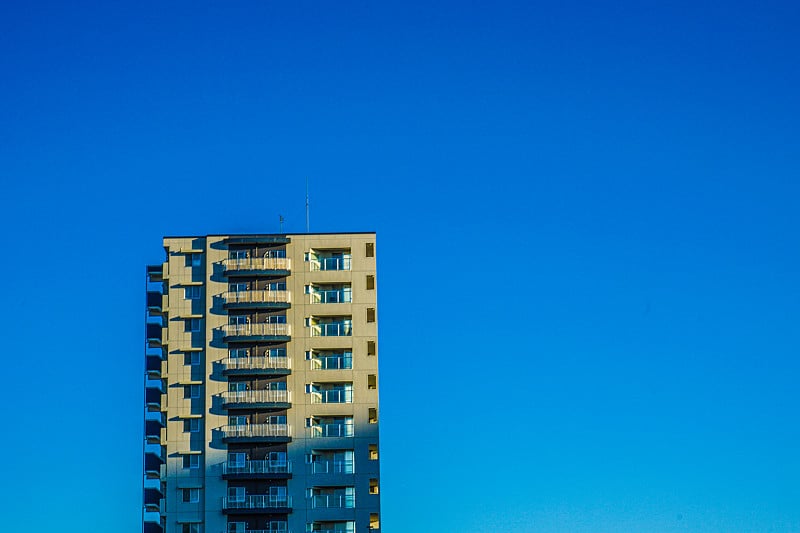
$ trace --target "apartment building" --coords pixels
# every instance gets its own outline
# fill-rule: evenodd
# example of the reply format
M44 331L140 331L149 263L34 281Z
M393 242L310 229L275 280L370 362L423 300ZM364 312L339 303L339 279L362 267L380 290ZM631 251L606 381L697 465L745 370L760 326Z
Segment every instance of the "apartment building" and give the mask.
M376 252L374 232L341 234L221 235L164 237L165 263L146 267L146 311L143 533L378 533L380 526L380 503Z

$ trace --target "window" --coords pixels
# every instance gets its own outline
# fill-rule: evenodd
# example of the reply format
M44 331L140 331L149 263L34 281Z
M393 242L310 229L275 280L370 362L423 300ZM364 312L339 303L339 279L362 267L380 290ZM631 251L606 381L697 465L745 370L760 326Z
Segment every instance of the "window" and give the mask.
M368 408L368 420L370 424L374 424L378 422L377 413L377 409L375 408Z
M200 431L200 419L194 418L184 420L184 432L196 433Z
M249 389L249 382L237 382L233 381L228 383L228 392L240 392L245 391Z
M202 265L202 254L196 253L192 254L190 254L190 263L192 267L197 267Z
M379 494L379 491L378 480L372 477L369 481L369 493L372 494Z
M228 452L228 461L227 463L229 468L243 468L245 465L246 457L246 453L236 452Z
M229 416L229 425L234 426L244 426L248 424L248 420L247 416Z
M375 317L375 308L367 308L366 313L366 320L368 323L375 322L376 318Z
M230 283L229 286L229 291L232 292L243 292L248 290L248 286L247 283Z
M182 489L182 501L185 503L195 503L199 502L200 489L196 488L191 488L187 489Z
M373 275L367 275L366 278L366 289L369 290L374 290L375 288L375 276Z
M184 299L200 299L202 295L201 296L201 291L202 287L198 286L188 286L184 288Z
M187 385L184 390L184 399L195 399L200 398L200 385Z
M246 533L247 523L245 522L228 522L228 528L227 533Z
M367 377L367 382L368 389L376 389L377 387L377 376L374 374L369 374Z
M378 460L378 446L375 444L370 444L368 449L369 451L369 460Z
M188 469L196 469L200 467L200 455L183 455L183 468Z
M268 461L271 467L284 467L288 464L287 460L287 456L286 452L270 452Z
M201 319L197 318L192 318L186 321L186 332L201 332Z
M375 250L374 243L366 243L365 248L365 256L368 257L374 257L375 253Z
M200 365L201 361L201 352L187 352L184 357L184 364L189 365L195 366Z
M236 349L230 349L229 352L229 357L232 358L244 358L248 357L248 349L244 348L238 348Z
M376 355L376 341L370 340L371 341L367 341L367 354L368 356L372 356Z
M228 498L229 502L233 502L240 503L245 501L245 487L228 487Z
M229 253L229 258L232 259L246 259L247 257L247 251L245 250L231 250Z
M200 524L196 523L184 523L183 525L182 523L182 528L181 533L200 533Z

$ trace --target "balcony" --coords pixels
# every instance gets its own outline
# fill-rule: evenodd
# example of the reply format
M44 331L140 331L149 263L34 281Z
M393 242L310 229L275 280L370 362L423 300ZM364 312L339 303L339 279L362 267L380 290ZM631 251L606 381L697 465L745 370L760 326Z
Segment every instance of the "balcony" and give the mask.
M222 463L222 475L223 479L286 479L291 477L291 462L287 461L280 463L267 460L255 460L251 461L246 461L242 464L233 464L226 462Z
M162 301L163 297L162 292L148 291L146 295L146 299L148 311L155 313L160 313L162 310Z
M161 380L154 380L146 379L145 398L146 407L147 411L161 411L161 400L164 393L163 384Z
M228 309L286 309L290 307L290 291L284 290L246 290L248 291L227 292L223 293L223 308Z
M328 404L351 403L353 402L353 394L352 387L347 389L312 390L310 393L311 397L311 403L316 404Z
M311 269L313 271L347 271L351 270L351 256L349 255L327 257L319 255L310 259Z
M166 415L160 412L148 411L145 415L145 437L148 443L157 444L161 443L161 429L166 427Z
M314 494L311 499L312 503L312 508L318 509L329 508L355 508L355 494Z
M279 277L284 277L290 275L291 267L291 259L287 258L269 257L261 258L227 259L223 260L224 274L229 277L246 276Z
M352 352L344 352L342 353L335 353L331 354L315 353L310 361L312 370L331 370L352 369Z
M264 495L248 495L241 498L223 498L223 512L226 514L233 510L236 514L247 514L247 511L262 511L272 513L291 513L292 498L288 496Z
M287 409L291 407L291 391L283 390L247 390L243 391L228 391L221 394L223 403L222 406L227 409Z
M327 304L348 303L352 303L352 292L349 287L345 289L315 289L310 292L311 304Z
M287 424L268 424L227 425L220 428L222 435L223 441L229 443L286 443L291 441L291 425Z
M280 235L274 234L270 235L262 234L256 235L237 235L226 238L223 242L228 246L235 245L272 245L287 244L291 242L290 238L284 235Z
M313 425L309 428L311 431L311 438L322 437L354 437L354 427L352 423L348 424L334 423L329 424L321 424Z
M354 460L322 460L320 461L314 461L311 465L313 474L354 474Z
M256 342L260 341L273 342L287 342L291 340L291 328L290 324L282 323L257 323L255 324L235 324L225 325L220 328L223 334L223 341L228 342Z
M260 530L244 529L232 530L230 529L226 532L222 533L292 533L292 530L286 529L286 526L281 529L258 529ZM340 533L349 533L347 532L337 532ZM369 532L372 533L372 531Z
M163 342L162 334L163 334L162 328L161 324L153 323L146 323L146 339L148 347L153 348L162 346Z
M223 368L222 372L224 376L237 375L274 376L287 375L291 373L291 359L287 357L253 356L251 357L246 357L226 358L221 361Z
M347 320L325 323L311 323L311 337L329 337L352 336L352 320L347 319Z

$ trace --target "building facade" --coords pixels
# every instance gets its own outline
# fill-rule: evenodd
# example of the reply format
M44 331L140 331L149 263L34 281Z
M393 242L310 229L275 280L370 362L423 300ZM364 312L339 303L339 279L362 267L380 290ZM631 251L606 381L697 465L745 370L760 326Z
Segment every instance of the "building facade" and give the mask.
M147 267L146 300L144 492L143 533L376 533L380 527L377 298L375 233L342 234L220 235L164 238L165 263Z

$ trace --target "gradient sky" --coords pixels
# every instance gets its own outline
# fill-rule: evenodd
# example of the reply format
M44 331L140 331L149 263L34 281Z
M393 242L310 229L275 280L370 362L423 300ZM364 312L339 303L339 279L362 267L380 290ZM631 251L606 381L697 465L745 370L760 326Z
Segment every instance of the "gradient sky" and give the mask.
M296 2L1 2L0 7L0 221L3 227L4 398L1 450L4 461L4 531L140 532L144 265L162 261L161 235L278 231L280 213L289 232L304 231L304 179L310 178L312 231L378 231L383 532L387 533L759 533L800 532L799 318L800 226L800 6L797 2L678 1L560 2Z

